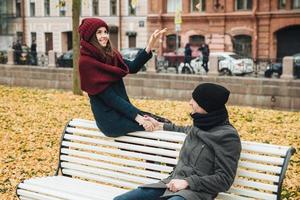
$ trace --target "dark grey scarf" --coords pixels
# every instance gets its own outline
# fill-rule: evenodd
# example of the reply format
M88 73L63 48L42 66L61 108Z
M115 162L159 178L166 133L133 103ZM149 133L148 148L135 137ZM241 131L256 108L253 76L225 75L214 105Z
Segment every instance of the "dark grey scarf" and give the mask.
M198 113L190 114L193 119L193 125L205 131L206 131L214 127L219 125L230 124L229 122L227 109L225 107L223 108L206 114L202 114Z

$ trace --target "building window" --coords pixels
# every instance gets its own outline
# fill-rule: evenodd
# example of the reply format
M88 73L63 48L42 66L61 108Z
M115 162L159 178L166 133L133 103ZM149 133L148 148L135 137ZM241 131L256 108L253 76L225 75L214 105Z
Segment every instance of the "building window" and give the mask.
M136 2L132 2L135 0L128 0L128 15L136 15L136 7L134 6L137 6L133 4Z
M252 0L236 0L236 10L251 10L252 8Z
M292 8L295 9L300 9L300 0L293 0Z
M31 17L35 16L35 2L36 1L32 0L30 2L30 15Z
M46 16L50 16L50 0L44 0L44 15Z
M178 8L181 12L182 8L182 0L167 0L167 11L168 13L172 12L176 12Z
M65 0L59 0L59 16L65 16L66 14L66 4Z
M111 0L110 3L110 15L112 16L116 16L117 14L117 0Z
M135 48L136 46L136 35L130 35L129 37L128 35L129 43L129 48Z
M92 4L93 6L92 5L93 9L92 7L93 11L92 9L93 14L92 12L93 16L98 16L99 14L99 1L97 0L93 0Z
M31 43L35 42L36 40L36 36L37 38L36 33L37 32L31 32Z
M16 17L21 17L21 0L17 0L16 3Z
M167 50L165 51L169 52L172 52L176 51L176 34L171 34L167 36L166 37L166 42ZM180 41L181 39L179 35L178 38L179 36L178 41L178 47L180 47Z
M47 55L48 55L48 51L53 50L53 34L50 32L51 33L47 32L49 33L45 33L45 50Z
M205 39L204 36L200 35L191 35L189 38L189 42L191 46L199 46L199 48L201 44L204 43Z
M17 32L17 41L21 43L22 45L23 43L23 32Z
M190 2L191 7L191 9L190 7L191 12L205 12L206 8L206 0L191 0L191 4Z
M286 0L278 0L278 9L285 9L286 7Z
M234 52L242 56L248 57L252 57L252 40L251 36L245 35L236 35L238 36L234 36L233 46L234 50Z

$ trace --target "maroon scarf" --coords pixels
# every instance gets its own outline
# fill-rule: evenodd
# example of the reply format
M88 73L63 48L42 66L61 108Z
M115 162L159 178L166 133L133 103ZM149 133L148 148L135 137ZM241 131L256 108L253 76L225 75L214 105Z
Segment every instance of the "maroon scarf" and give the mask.
M80 43L81 47L80 49L79 70L80 77L81 83L81 89L91 95L94 95L102 92L113 83L119 80L123 77L129 73L128 67L124 62L120 53L116 50L114 50L114 56L108 64L105 58L102 57L100 51L95 47L91 44L81 39Z

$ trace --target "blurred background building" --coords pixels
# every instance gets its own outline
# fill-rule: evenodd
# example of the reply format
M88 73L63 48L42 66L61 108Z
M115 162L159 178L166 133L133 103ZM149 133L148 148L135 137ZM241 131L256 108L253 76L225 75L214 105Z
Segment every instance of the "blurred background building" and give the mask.
M254 59L272 59L292 55L300 52L300 0L272 0L268 1L250 0L152 0L148 0L148 17L147 19L148 31L151 32L157 28L167 27L169 30L168 34L161 43L159 54L166 54L175 51L176 45L176 36L174 20L174 16L178 7L181 11L181 15L182 21L179 33L179 47L183 48L187 42L195 46L199 46L203 42L207 43L212 51L234 51L244 56L248 56Z
M10 46L8 45L12 45L14 33L12 29L9 27L10 23L15 17L15 13L13 10L13 6L12 1L8 0L0 0L0 50L8 50L6 49Z
M72 48L72 0L1 0L1 23L0 28L1 44L6 42L6 50L9 44L11 47L13 41L18 41L30 47L34 40L37 44L37 51L44 52L51 50L58 52L64 52ZM110 28L110 36L114 46L119 48L132 47L144 47L147 40L147 0L133 0L82 0L81 11L81 18L92 17L100 17L107 22ZM7 37L9 37L9 42L8 42Z
M178 47L182 50L176 53L181 54L186 43L191 43L194 55L198 52L198 48L203 41L208 44L211 51L234 51L243 56L251 57L255 60L260 59L273 59L300 53L300 0L272 0L268 1L250 0L82 0L81 19L87 17L101 17L110 25L110 36L114 46L120 49L131 47L145 47L149 33L158 28L168 27L168 34L162 38L159 44L159 55L171 54L176 52L176 38L178 38ZM37 52L47 52L51 50L58 52L65 52L72 48L72 0L0 0L0 41L1 49L6 49L18 40L29 47L36 40ZM178 10L180 15L180 23L176 30L174 19L175 13L178 17Z

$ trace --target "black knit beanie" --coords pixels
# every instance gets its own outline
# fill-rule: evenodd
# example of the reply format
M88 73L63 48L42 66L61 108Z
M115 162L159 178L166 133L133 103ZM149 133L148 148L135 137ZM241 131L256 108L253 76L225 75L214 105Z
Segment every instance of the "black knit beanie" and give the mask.
M195 100L200 107L204 109L207 113L214 111L224 108L231 92L224 87L223 86L211 83L204 83L199 85L194 89L194 90L192 94L193 99Z

